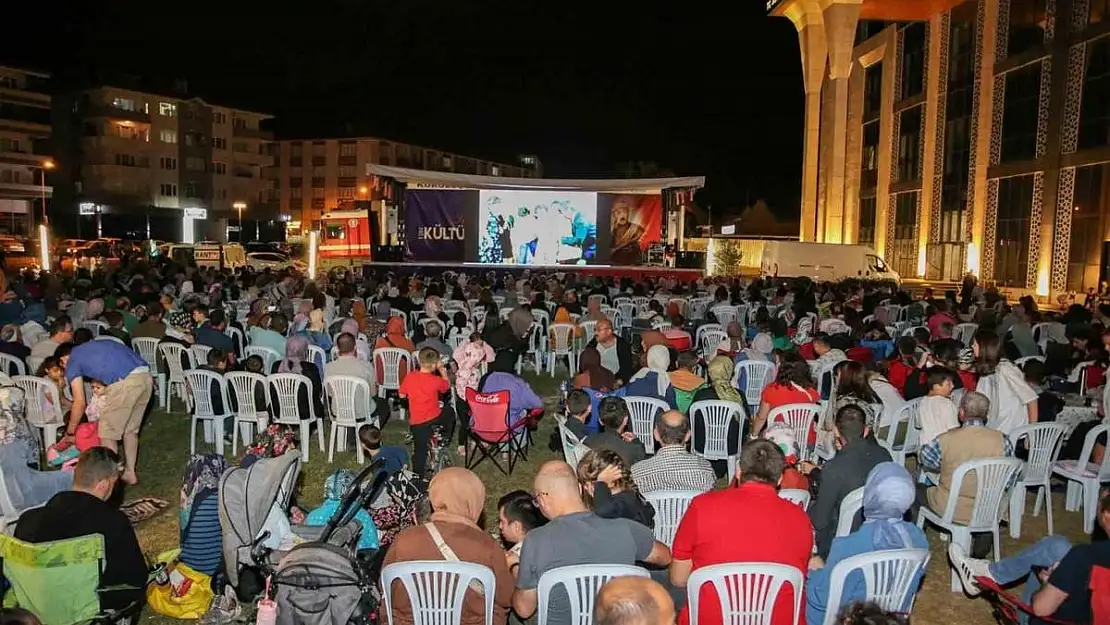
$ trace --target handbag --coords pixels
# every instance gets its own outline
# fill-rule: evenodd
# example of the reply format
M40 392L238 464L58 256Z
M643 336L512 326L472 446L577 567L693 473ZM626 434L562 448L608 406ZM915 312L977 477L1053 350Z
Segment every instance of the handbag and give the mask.
M153 583L147 586L147 602L151 609L158 613L172 618L188 620L197 620L207 612L214 598L210 576L196 571L179 561L175 561L167 567L166 572L168 579L165 584Z

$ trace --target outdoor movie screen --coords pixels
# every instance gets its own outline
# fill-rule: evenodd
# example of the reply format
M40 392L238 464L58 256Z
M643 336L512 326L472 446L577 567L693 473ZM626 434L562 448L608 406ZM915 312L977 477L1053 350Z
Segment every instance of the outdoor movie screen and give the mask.
M479 227L478 262L523 265L582 265L596 262L598 250L597 213L597 194L592 192L564 191L481 190L479 200Z

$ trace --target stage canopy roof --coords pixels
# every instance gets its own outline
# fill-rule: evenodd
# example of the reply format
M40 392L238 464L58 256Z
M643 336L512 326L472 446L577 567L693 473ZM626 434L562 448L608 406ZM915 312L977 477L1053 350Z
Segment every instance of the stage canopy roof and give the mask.
M658 192L670 188L702 188L705 182L705 176L632 179L559 179L498 177L430 171L368 164L367 175L391 178L401 183L432 188L547 190L567 190L609 193L635 193Z

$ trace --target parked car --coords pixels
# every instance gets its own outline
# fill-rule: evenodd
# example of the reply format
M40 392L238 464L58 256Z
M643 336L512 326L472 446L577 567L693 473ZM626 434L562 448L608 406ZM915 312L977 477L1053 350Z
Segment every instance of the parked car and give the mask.
M299 271L303 271L307 270L307 264L300 260L294 260L286 255L274 252L252 252L247 254L247 265L256 271L260 271L265 269L276 270L281 270L291 267Z

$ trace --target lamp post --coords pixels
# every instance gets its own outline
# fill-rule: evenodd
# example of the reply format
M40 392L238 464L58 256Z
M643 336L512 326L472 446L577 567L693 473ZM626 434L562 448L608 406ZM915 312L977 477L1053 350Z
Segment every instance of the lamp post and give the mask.
M239 241L241 244L243 240L242 225L242 212L247 206L245 202L241 201L237 201L233 203L233 207L238 211Z
M40 173L40 179L42 219L42 224L47 224L48 220L47 216L46 201L46 193L45 176L47 171L55 168L55 164L52 160L48 159L41 164Z

